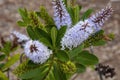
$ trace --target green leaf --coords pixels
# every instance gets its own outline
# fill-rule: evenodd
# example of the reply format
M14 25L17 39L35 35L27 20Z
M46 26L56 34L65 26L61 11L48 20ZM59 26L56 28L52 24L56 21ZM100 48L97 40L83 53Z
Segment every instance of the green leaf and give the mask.
M60 46L60 42L66 31L67 27L66 26L62 26L58 31L57 39L56 44L57 42L57 46Z
M69 56L68 55L65 51L61 50L59 50L58 53L55 54L57 58L61 61L66 62L69 60Z
M18 25L24 27L28 25L22 21L18 21L17 23Z
M27 11L24 7L23 9L21 8L18 9L19 14L23 17L26 17L27 15Z
M39 40L39 37L34 30L32 26L28 26L27 28L27 32L29 36L32 40Z
M1 56L0 54L0 61L3 61L5 59L6 55L2 54Z
M20 56L20 54L15 54L14 56L10 58L10 61L9 59L3 67L2 70L4 70L8 68L13 65L13 64L19 60Z
M57 30L54 26L51 30L51 37L54 48L56 44L57 34Z
M79 54L77 57L77 58L74 59L76 62L84 65L94 65L98 63L98 58L94 55L90 53L87 51L83 51L80 53Z
M39 28L37 28L36 26L35 31L39 38L39 41L46 45L47 46L51 47L52 49L52 45L50 35L43 30Z
M33 80L56 80L53 72L54 68L53 70L53 65L51 64L50 66L46 68L43 72L39 73L37 76L32 79Z
M43 43L45 45L51 48L52 48L52 46L51 42L47 39L43 37L38 40Z
M73 23L71 24L75 25L80 19L80 11L82 7L77 5L73 7L69 7L68 9L68 13L69 12L72 19L72 21Z
M81 18L83 21L88 18L93 11L92 9L88 9L83 15Z
M98 40L100 41L96 41L93 45L94 46L101 46L106 44L106 41L104 40Z
M2 79L3 80L9 80L6 76L1 70L0 73L0 77L1 79L0 80Z
M28 26L27 29L27 31L31 39L36 40L38 40L47 46L52 47L50 36L44 31L41 29L36 27L34 30L31 26Z
M60 72L56 63L54 66L54 75L56 80L64 80L60 78L62 77L62 75L61 77Z
M32 80L46 80L42 78L46 77L44 76L47 75L48 71L47 73L48 69L47 67L46 69L39 74L37 74L34 78L33 76Z
M3 45L5 46L1 49L1 52L3 52L8 56L10 54L11 50L11 45L12 47L11 42L7 42Z
M29 79L34 77L35 78L38 74L40 77L44 77L39 75L43 74L44 71L47 70L48 70L48 67L47 69L48 65L43 65L45 66L42 66L38 68L31 70L21 75L20 78L25 79ZM45 75L46 74L44 74L44 75Z
M66 76L62 71L59 66L59 64L55 63L54 66L54 75L56 80L67 80L66 77Z
M49 74L43 79L46 80L56 80L54 76L53 70L53 66L49 72Z
M76 23L80 20L80 16L78 15L80 15L80 11L81 7L80 8L77 4L74 8L74 23Z
M75 56L79 56L78 55L82 50L84 47L83 43L82 45L78 46L78 47L73 49L69 51L69 56L70 58L74 58Z
M48 33L41 29L37 27L35 29L36 34L40 37L39 38L43 37L49 40L50 42L50 35Z
M80 73L85 72L86 68L84 65L80 64L76 64L77 69L77 73Z
M0 63L0 70L4 65L6 63Z
M18 11L22 18L25 24L26 22L26 24L30 23L30 20L29 19L27 10L24 8L19 8Z

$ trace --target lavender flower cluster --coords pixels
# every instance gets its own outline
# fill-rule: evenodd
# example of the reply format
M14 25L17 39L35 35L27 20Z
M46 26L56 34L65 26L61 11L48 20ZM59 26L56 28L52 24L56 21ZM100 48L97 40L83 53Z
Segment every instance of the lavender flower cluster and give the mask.
M52 50L50 50L46 47L48 46L46 46L42 43L36 40L34 40L34 41L29 39L27 36L20 33L16 31L15 31L10 34L12 34L11 37L12 40L16 39L18 40L16 40L18 44L19 43L23 43L23 42L25 43L20 45L23 46L25 55L31 60L35 63L40 63L41 64L48 60L48 59L52 53Z
M58 29L62 28L60 27L63 26L67 25L68 30L70 28L72 23L71 18L67 10L66 9L66 8L62 0L53 0L52 3L53 3L54 15L54 20L57 27Z
M76 47L82 43L84 41L92 34L94 34L94 33L99 31L104 23L111 15L113 11L113 10L110 5L108 6L104 9L103 9L94 15L84 21L79 21L76 25L72 26L68 26L68 28L64 36L61 41L62 50L64 50L66 48L72 49L72 48ZM62 0L57 0L56 3L59 2L60 2L60 4L59 6L58 4L54 5L56 8L54 8L54 11L57 13L54 15L59 14L61 13L59 12L61 11L57 10L60 6L61 5L62 8L64 8L63 10L67 11L65 7L62 7L63 3ZM59 16L57 17L56 15L54 18L55 22L59 22L59 24L56 24L56 26L61 26L59 25L61 24L65 21L64 20L60 22L57 18L61 19L59 17ZM65 19L67 23L66 25L72 24L70 23L73 22L69 20L71 20L70 16L68 17L66 18L68 19ZM69 14L66 12L64 12L64 14ZM61 14L61 15L65 17L65 16ZM61 25L62 28L63 25ZM58 28L59 29L61 27Z
M101 30L101 27L108 18L109 18L113 11L111 7L112 6L109 6L104 9L103 9L94 15L87 19L83 21L79 21L76 25L72 26L72 23L70 15L67 10L62 0L54 0L52 1L53 5L54 12L54 16L53 18L57 28L59 29L63 26L67 26L67 30L62 39L61 40L61 46L62 48L60 49L64 50L66 48L71 49L77 47L79 45L84 41L92 34L96 33L97 31ZM52 53L52 50L48 49L48 47L44 45L44 44L40 42L35 40L36 41L31 40L26 36L15 31L16 32L12 32L12 37L10 38L16 38L18 43L24 42L24 44L22 44L24 48L25 55L31 60L35 63L41 63L41 64L48 60L48 59Z

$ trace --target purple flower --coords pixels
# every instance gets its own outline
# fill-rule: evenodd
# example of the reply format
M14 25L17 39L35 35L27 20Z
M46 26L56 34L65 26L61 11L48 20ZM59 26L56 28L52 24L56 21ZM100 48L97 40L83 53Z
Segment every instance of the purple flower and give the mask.
M91 35L94 31L94 29L92 25L88 23L90 22L87 20L83 21L81 21L76 24L75 26L68 30L67 31L61 41L61 45L63 50L66 48L72 49L73 48L78 46L79 45Z
M50 56L51 53L52 55L52 51L50 50L44 45L38 41L33 41L31 40L27 42L24 47L24 51L26 56L35 63L41 63L41 64L47 61Z
M62 26L67 26L67 28L70 28L72 23L71 18L67 10L66 9L65 5L64 5L62 0L53 0L52 3L53 3L54 15L54 20L57 27L59 30L61 27Z

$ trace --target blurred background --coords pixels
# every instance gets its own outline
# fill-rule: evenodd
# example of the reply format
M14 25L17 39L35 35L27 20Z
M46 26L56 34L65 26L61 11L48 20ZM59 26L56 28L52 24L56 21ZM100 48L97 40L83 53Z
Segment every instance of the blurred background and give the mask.
M77 0L77 4L81 5L83 7L81 11L81 13L84 13L87 9L91 8L95 11L93 13L97 12L98 11L103 8L110 2L113 7L114 11L114 13L110 19L105 23L104 27L103 27L106 33L111 33L112 31L115 35L115 39L114 40L107 43L107 45L99 47L95 47L94 50L95 55L100 59L100 63L107 64L108 64L112 67L114 67L116 72L116 76L114 78L110 79L104 79L107 80L120 80L120 0ZM0 36L8 36L11 31L16 30L20 32L25 33L25 29L23 28L18 27L18 25L16 23L20 18L21 20L20 16L17 11L18 11L18 8L23 7L27 8L29 10L39 10L39 6L43 5L44 6L46 7L50 15L52 16L53 11L52 8L51 0L0 0ZM86 72L82 74L77 74L75 79L71 79L74 80L99 80L99 77L95 71L89 68L88 68ZM9 80L18 80L13 77Z

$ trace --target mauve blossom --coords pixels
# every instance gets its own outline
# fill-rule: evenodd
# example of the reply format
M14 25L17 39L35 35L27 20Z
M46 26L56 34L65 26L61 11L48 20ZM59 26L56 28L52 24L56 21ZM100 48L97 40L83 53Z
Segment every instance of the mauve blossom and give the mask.
M52 51L50 50L43 44L38 41L33 41L31 40L27 42L24 47L24 51L26 56L35 63L40 63L41 64L47 61L52 53Z
M71 18L67 10L66 9L66 8L62 0L53 0L52 3L53 3L54 15L54 20L57 27L59 30L61 27L62 26L67 26L68 30L71 26L72 24Z

